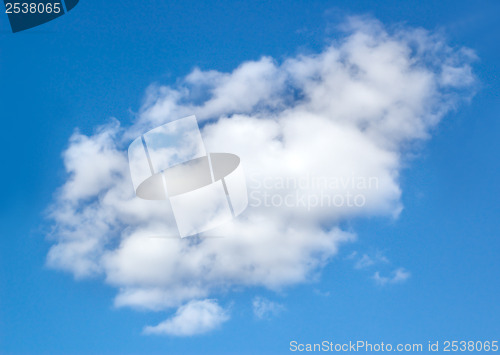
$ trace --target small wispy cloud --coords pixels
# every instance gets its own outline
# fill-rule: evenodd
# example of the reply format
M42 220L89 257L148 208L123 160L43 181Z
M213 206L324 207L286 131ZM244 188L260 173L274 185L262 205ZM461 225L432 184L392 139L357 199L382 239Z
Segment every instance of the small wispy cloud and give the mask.
M329 297L331 293L330 291L322 291L318 289L314 289L313 292L318 295L324 297Z
M280 313L284 311L285 309L284 305L271 301L265 298L259 297L255 297L252 302L253 310L254 315L260 319L268 319L276 316Z
M356 252L358 251L354 251L352 252L348 255L344 257L344 260L354 260L356 257L358 253Z
M375 262L371 257L370 257L366 254L364 254L356 263L354 267L357 269L360 269L368 267L376 263Z
M358 258L358 254L355 250L345 259L350 260L355 260L354 269L364 269L377 264L386 264L390 262L388 258L383 254L381 252L377 252L373 255L366 254L366 253L359 257Z
M183 306L178 309L174 316L155 326L148 326L144 328L144 334L170 335L175 336L190 336L208 332L216 328L229 319L229 316L226 310L219 306L215 300L206 299L199 301L192 301Z
M403 268L398 268L392 272L390 276L381 276L379 271L375 272L373 276L373 278L377 284L381 285L394 284L401 283L408 279L411 275L411 273Z
M385 264L387 268L391 263L390 261L382 252L378 251L374 254L369 254L365 253L361 255L355 250L344 259L354 262L354 269L367 271L377 266L381 266ZM379 285L394 284L403 282L411 276L410 272L403 268L399 267L388 274L388 276L383 276L381 271L376 271L371 278Z

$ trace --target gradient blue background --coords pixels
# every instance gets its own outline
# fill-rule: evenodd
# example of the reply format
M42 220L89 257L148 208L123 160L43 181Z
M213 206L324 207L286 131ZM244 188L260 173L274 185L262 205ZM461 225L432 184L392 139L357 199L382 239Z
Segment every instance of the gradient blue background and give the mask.
M500 1L248 1L82 1L62 18L25 32L12 34L5 14L0 14L0 263L0 354L150 353L165 354L237 353L256 354L288 353L291 339L301 342L365 340L370 341L425 343L437 340L500 340L500 310L499 145ZM75 127L87 134L113 116L127 125L140 106L145 88L153 82L172 83L195 67L230 71L243 61L267 55L280 59L304 50L320 50L335 33L334 26L351 14L369 14L388 24L402 23L444 32L452 45L464 45L475 49L480 59L473 67L481 83L474 101L447 116L416 159L411 160L401 179L405 209L398 220L374 219L354 221L345 226L358 233L359 241L346 247L323 272L320 281L290 288L278 295L260 289L243 291L223 296L221 303L233 302L231 319L218 331L190 338L142 336L142 326L164 320L167 315L112 308L115 291L98 280L74 281L71 275L44 267L49 244L44 238L47 226L43 216L55 190L65 179L61 156ZM353 250L372 252L382 250L394 263L410 270L413 276L402 284L379 288L368 273L354 269L351 261L344 259ZM256 293L285 304L287 311L270 320L258 321L252 314L251 301ZM331 295L320 296L318 290Z

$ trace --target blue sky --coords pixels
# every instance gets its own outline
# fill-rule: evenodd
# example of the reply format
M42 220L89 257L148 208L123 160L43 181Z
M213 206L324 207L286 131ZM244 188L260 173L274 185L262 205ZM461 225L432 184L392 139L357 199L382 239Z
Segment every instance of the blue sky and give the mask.
M82 0L72 12L40 27L12 35L5 15L0 17L0 117L2 124L1 156L3 196L0 205L0 353L19 354L156 353L160 354L237 353L288 353L290 340L305 343L358 340L424 344L432 340L500 340L500 277L498 206L499 189L496 182L500 176L498 157L499 30L496 16L500 5L494 2L441 1L401 2L328 1L220 2L91 2ZM114 116L127 128L141 108L147 87L153 83L173 85L195 67L229 73L243 62L269 56L279 61L303 53L320 52L329 40L340 36L336 26L349 15L370 15L387 26L420 27L444 34L449 45L473 48L478 58L472 65L477 81L476 94L470 102L461 102L431 131L431 139L418 143L411 157L406 156L399 180L404 208L397 219L377 216L343 219L341 229L357 234L357 241L344 244L312 281L297 283L275 292L258 285L217 293L218 302L226 307L232 316L216 330L190 337L143 335L143 326L160 323L175 312L175 307L158 313L113 306L117 289L103 282L103 275L77 281L72 274L45 266L52 242L46 239L52 225L46 218L56 190L67 181L61 154L68 146L68 140L76 128L88 136ZM251 310L256 296L282 306L282 311L260 320ZM388 278L400 267L412 274L403 282L380 284L374 280L375 271ZM365 253L375 264L357 268L356 264Z

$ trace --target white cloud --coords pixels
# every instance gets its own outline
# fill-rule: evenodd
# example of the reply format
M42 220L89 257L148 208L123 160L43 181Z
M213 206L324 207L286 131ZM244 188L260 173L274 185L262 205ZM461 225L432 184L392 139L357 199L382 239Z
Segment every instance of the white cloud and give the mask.
M354 265L355 270L356 269L364 269L379 263L389 263L389 261L387 257L381 253L379 252L378 252L371 256L367 254L363 254L360 258L357 259ZM356 254L350 254L349 258L352 259L356 257Z
M365 268L370 266L374 264L375 262L373 259L366 254L365 254L356 262L355 267L357 269Z
M319 53L289 58L280 63L268 57L243 63L231 73L196 69L175 86L152 86L148 91L137 121L131 127L120 127L117 122L101 127L92 135L74 134L63 156L68 176L49 211L55 227L49 237L53 242L47 261L50 266L71 272L77 277L104 276L105 282L118 289L115 305L156 310L183 307L194 299L202 299L236 287L263 286L274 290L313 279L336 253L341 244L355 239L355 234L339 229L339 222L357 216L398 216L402 209L399 176L408 143L428 137L433 128L467 91L474 79L469 69L473 55L469 50L449 48L443 40L422 30L401 29L389 34L378 22L354 19L346 34ZM225 238L173 238L177 233L169 206L161 201L146 201L135 197L126 158L126 146L140 134L153 127L193 113L206 122L202 132L208 152L233 152L241 157L249 188L250 207L237 220L207 234Z
M314 289L313 292L318 295L324 297L329 297L330 295L330 291L322 291L318 289Z
M381 276L379 271L375 272L373 278L377 284L382 285L391 284L395 284L403 282L408 279L411 275L411 273L402 268L399 268L392 272L391 276Z
M178 309L174 316L155 326L148 326L144 328L144 334L152 334L180 336L190 336L208 332L218 327L229 319L227 311L222 308L213 300L206 299L201 301L192 301Z
M260 319L268 319L273 317L284 311L285 307L281 304L274 302L262 297L255 297L252 302L253 311L255 316Z

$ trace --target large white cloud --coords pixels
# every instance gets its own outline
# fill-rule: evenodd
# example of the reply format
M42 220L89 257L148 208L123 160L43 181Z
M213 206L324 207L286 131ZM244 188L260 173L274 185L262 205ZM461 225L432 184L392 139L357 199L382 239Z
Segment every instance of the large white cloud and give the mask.
M313 278L337 251L341 243L355 239L354 235L339 228L339 222L354 216L382 215L396 217L401 211L399 176L404 155L412 142L427 138L435 125L461 98L470 97L474 79L469 66L475 55L469 49L448 47L441 38L425 31L401 28L389 33L377 21L355 18L348 21L345 36L332 41L321 53L295 56L280 63L268 57L244 63L230 73L195 69L173 87L155 85L149 88L136 122L131 127L121 127L116 121L97 129L94 135L74 134L63 157L68 176L50 209L55 228L50 237L54 244L48 255L49 266L72 272L77 277L104 276L105 281L118 289L115 305L158 310L181 307L173 318L146 331L152 333L189 334L212 328L192 319L202 307L203 315L225 314L213 324L226 320L226 313L215 303L203 299L239 286L264 286L274 290ZM204 123L202 133L208 151L236 153L241 157L249 187L250 207L235 221L207 234L210 238L173 238L176 228L168 206L162 202L144 201L135 197L126 158L126 148L133 138L151 128L194 113Z

